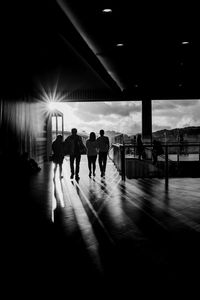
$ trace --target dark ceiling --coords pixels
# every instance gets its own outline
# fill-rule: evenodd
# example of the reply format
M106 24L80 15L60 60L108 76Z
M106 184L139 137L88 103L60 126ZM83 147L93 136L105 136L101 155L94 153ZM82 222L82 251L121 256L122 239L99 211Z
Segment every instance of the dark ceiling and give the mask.
M186 4L174 2L160 2L156 4L152 1L106 1L98 0L88 1L74 0L70 1L64 0L30 0L28 1L8 1L6 5L0 4L1 18L1 95L12 95L32 92L39 81L52 81L57 77L63 89L80 90L90 89L110 91L128 99L140 99L146 97L153 99L189 99L200 98L199 78L200 62L200 45L198 8L190 2ZM111 8L112 12L106 13L102 11L106 8ZM123 46L116 45L123 42Z

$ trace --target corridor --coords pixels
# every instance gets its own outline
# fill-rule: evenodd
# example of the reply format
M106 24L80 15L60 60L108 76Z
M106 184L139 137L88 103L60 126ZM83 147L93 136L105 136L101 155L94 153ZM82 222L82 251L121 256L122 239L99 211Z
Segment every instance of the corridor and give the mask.
M191 285L195 287L197 278L193 270L199 269L200 231L200 202L199 198L200 190L198 178L192 178L170 179L168 192L165 188L164 179L133 179L123 182L111 160L108 161L107 169L105 178L101 178L97 164L97 173L95 178L89 178L86 156L82 155L80 169L80 181L70 180L69 159L65 158L63 169L64 178L60 180L58 174L53 179L53 163L45 163L39 173L32 176L23 188L10 194L21 193L21 199L18 197L18 206L14 201L10 202L10 214L3 218L7 219L6 256L8 260L6 271L11 275L24 282L35 291L40 286L45 293L51 286L56 295L66 290L77 294L85 287L82 292L89 297L91 289L98 291L98 295L108 290L113 295L122 295L126 298L130 293L159 295L159 288L165 289L168 294L173 289L180 290L185 284L192 292Z
M0 151L1 233L1 291L5 299L80 299L126 299L168 299L172 297L193 299L199 291L200 247L200 183L199 179L200 161L200 105L199 72L200 67L199 10L193 3L165 5L155 3L106 1L30 0L26 1L1 1L1 30ZM52 142L56 135L62 133L64 139L69 135L72 128L77 128L85 141L91 132L97 133L103 128L110 139L110 145L118 143L116 154L121 170L125 169L122 162L126 160L126 181L122 180L113 163L109 159L105 178L100 177L98 165L95 178L89 178L86 155L81 156L80 181L70 180L69 159L65 158L63 168L64 177L60 180L58 174L53 179ZM138 162L137 157L123 157L130 146L133 155L138 134L142 137L143 144L151 145L155 137L165 146L165 158L175 154L179 167L175 168L176 164L166 162L165 175L169 174L169 183L166 191L164 175L150 162ZM21 158L26 154L42 168L34 174L25 171ZM196 155L199 161L185 161L188 153ZM198 148L182 152L183 148L194 142ZM54 107L59 102L65 106L65 113ZM181 152L186 158L181 161ZM165 163L157 162L164 168ZM147 173L154 178L146 178ZM69 103L75 106L70 108Z

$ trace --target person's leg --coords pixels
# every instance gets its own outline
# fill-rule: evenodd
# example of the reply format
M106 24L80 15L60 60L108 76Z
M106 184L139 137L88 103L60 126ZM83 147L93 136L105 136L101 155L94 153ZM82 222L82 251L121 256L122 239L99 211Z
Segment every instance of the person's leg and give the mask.
M59 164L60 178L63 178L62 173L62 163Z
M103 172L105 175L107 161L107 152L103 153Z
M55 178L57 167L57 163L54 163L54 176Z
M70 155L70 164L71 174L71 178L73 178L74 174L74 159L75 159L74 155Z
M103 153L101 152L99 152L99 166L101 174L102 177L103 175L103 165L102 167L103 159Z
M96 167L96 163L97 155L95 156L93 156L93 176L95 176Z
M142 154L140 150L138 153L138 159L141 160L141 158Z
M91 165L92 163L91 156L88 156L88 164L89 172L89 176L91 176Z
M76 178L79 178L79 173L80 163L81 155L77 155L76 158Z

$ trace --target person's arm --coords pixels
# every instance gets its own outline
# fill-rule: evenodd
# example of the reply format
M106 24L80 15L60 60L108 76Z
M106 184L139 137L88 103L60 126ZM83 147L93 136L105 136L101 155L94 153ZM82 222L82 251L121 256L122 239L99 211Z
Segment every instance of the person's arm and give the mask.
M52 146L52 150L54 153L55 147L55 143L53 141Z
M82 139L83 138L79 136L79 140L80 146L84 146L84 144Z
M87 150L86 147L83 142L82 138L79 136L79 145L80 149L79 147L81 153L84 154L86 154Z
M99 153L99 138L97 138L96 141L96 145L97 153Z
M69 154L69 140L70 140L68 136L63 143L64 156Z
M108 148L109 150L110 146L110 143L109 138L107 138Z
M110 141L109 143L109 138L107 136L106 143L107 147L107 151L109 151L109 150L110 146L109 148Z

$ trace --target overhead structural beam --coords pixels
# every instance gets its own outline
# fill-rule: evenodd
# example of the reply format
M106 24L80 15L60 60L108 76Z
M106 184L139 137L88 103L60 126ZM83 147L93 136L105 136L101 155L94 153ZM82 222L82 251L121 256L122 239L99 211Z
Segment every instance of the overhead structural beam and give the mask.
M86 102L95 101L95 102L102 101L123 101L123 99L120 94L114 93L111 90L110 92L104 89L105 90L89 89L76 89L76 90L69 91L71 90L62 90L60 93L63 102L77 102L82 101Z
M57 0L57 2L60 7L65 14L66 16L73 26L74 29L73 38L69 35L65 35L63 31L63 36L62 36L65 41L66 42L71 44L71 47L75 48L78 53L86 62L90 64L91 68L97 73L106 84L108 87L117 92L121 92L121 88L118 84L108 72L103 64L96 55L98 51L95 47L91 40L92 39L89 39L79 23L76 19L69 6L62 0Z

